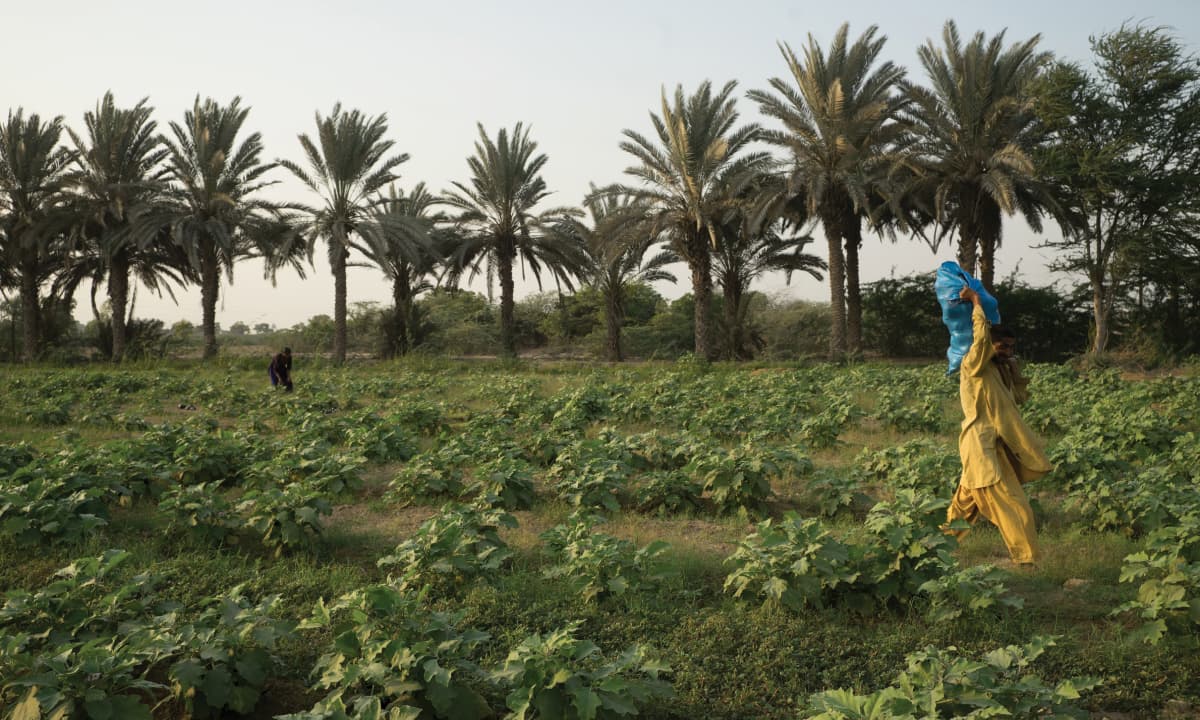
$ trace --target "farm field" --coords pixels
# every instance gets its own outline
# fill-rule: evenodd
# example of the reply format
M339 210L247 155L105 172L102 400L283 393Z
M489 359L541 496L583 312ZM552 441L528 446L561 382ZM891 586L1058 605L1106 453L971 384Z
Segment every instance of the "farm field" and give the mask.
M958 543L939 529L957 480L958 383L938 366L707 366L691 362L629 366L416 362L296 370L296 393L271 392L262 367L236 363L108 369L5 368L0 379L0 718L349 718L778 718L1036 716L1133 718L1200 717L1200 382L1195 373L1129 380L1113 370L1081 374L1062 366L1034 366L1026 420L1046 438L1056 471L1028 487L1038 516L1044 560L1033 570L1011 567L999 535L983 523Z

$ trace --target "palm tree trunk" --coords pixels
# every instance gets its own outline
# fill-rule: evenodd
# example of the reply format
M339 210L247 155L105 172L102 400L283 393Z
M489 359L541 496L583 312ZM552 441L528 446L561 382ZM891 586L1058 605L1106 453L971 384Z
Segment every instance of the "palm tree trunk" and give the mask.
M408 320L411 313L411 293L408 281L407 273L401 273L393 280L394 320L394 329L395 339L393 351L396 356L405 356L409 350L408 333Z
M862 303L859 273L859 249L862 243L860 219L855 213L846 218L846 232L844 241L845 251L847 314L846 324L847 338L847 348L850 355L859 357L862 353Z
M108 292L111 314L112 344L112 361L118 363L122 361L126 346L126 309L128 302L129 274L129 255L127 249L120 249L112 256L108 276Z
M987 201L981 210L982 220L979 236L979 279L989 292L994 292L994 263L995 251L1000 243L1002 228L1001 209L993 202Z
M23 319L23 342L22 357L25 362L33 362L36 358L39 343L40 319L39 285L37 280L36 259L27 258L23 264L20 279L20 291Z
M515 253L506 249L496 253L497 263L497 272L499 276L501 294L500 307L502 353L504 357L512 359L517 357L514 314L514 290L513 265L515 258Z
M1102 280L1092 282L1093 296L1093 306L1095 329L1091 354L1098 355L1105 351L1110 334L1109 321L1109 305L1106 295L1106 290Z
M831 360L840 360L845 356L847 347L846 340L845 267L842 246L842 236L839 218L823 217L822 222L827 241L828 253L828 272L830 287L831 317L830 349L829 356Z
M695 337L694 352L696 356L705 360L713 360L711 336L711 301L712 291L711 258L705 238L699 237L694 244L689 265L691 271L693 292L695 301L694 314L694 323Z
M206 240L201 251L201 290L202 312L203 358L208 359L216 357L218 350L215 331L215 309L219 294L220 270L216 250L211 240Z
M957 255L957 263L964 270L972 275L976 273L979 228L974 216L976 199L972 194L966 193L962 199L963 206L960 208L958 221L959 243Z
M724 306L723 311L723 316L726 329L727 343L726 352L729 360L749 359L742 356L742 345L741 340L742 330L739 311L742 295L741 289L736 281L725 280L722 284Z
M621 345L622 313L622 307L621 288L610 286L605 298L604 313L607 333L606 342L606 359L611 362L622 362L624 358Z
M347 281L346 274L347 252L344 240L339 234L332 239L334 245L331 255L331 268L335 283L333 361L338 364L344 363L346 357L347 343L347 328L346 324L347 306Z

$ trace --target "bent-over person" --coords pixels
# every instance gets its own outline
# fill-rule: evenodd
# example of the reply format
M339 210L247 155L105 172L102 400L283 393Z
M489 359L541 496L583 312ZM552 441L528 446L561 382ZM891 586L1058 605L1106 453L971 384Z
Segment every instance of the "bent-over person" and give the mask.
M268 371L271 383L273 388L282 385L286 392L291 392L294 386L291 379L292 359L292 355L290 347L285 347L282 352L275 355L268 367Z
M971 523L981 515L998 527L1013 561L1018 564L1036 563L1040 555L1033 512L1022 485L1046 474L1052 469L1040 440L1022 419L1017 405L1028 397L1026 382L1017 369L1013 355L1015 340L1011 333L991 328L977 294L967 286L959 296L973 303L973 341L960 367L960 398L964 415L959 441L962 475L948 512L948 522L960 519ZM962 530L955 533L959 538L968 531Z

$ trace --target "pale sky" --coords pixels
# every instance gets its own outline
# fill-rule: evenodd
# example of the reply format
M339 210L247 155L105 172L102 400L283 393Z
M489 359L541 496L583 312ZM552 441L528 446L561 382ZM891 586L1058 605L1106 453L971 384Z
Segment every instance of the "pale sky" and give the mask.
M180 118L198 93L225 103L238 94L251 108L246 128L263 134L267 158L302 159L296 136L314 131L314 110L327 114L336 102L372 115L386 113L396 149L413 157L399 168L403 188L424 180L435 192L466 179L478 121L492 134L521 120L549 159L544 172L555 205L579 204L589 184L619 181L632 159L617 147L624 127L650 135L649 112L660 107L660 93L681 84L688 93L706 78L718 86L737 79L742 121L762 120L744 93L786 73L776 42L802 48L810 32L826 47L840 23L849 21L852 39L873 23L889 38L882 56L908 68L910 79L923 80L914 50L931 37L938 41L944 20L954 18L964 39L980 29L991 35L1007 28L1008 43L1042 33L1041 48L1067 59L1090 62L1089 36L1115 29L1126 20L1169 26L1190 49L1200 42L1200 4L1192 0L1009 0L1002 2L911 0L820 2L745 0L741 2L616 0L386 2L360 0L279 2L208 0L202 3L159 0L20 2L1 0L5 37L0 49L6 69L0 105L48 116L63 115L68 125L80 130L83 116L109 88L124 107L148 95L161 130ZM306 280L284 273L275 287L262 279L261 264L238 265L233 286L225 285L216 320L226 328L236 321L291 326L317 314L332 314L333 286L322 248ZM891 244L867 236L862 253L862 281L932 269L954 255L951 247L935 253L916 241ZM1046 251L1030 248L1044 240L1016 219L1006 222L1004 243L997 258L997 277L1008 275L1016 265L1031 283L1051 283ZM179 304L139 291L137 316L200 323L199 290L177 292ZM348 300L390 303L390 291L377 269L350 270ZM755 288L815 300L828 299L827 286L800 275L787 288L781 277L766 277ZM316 202L280 168L270 194L274 199ZM682 267L678 284L657 287L668 298L690 290ZM86 322L92 314L82 293L76 317ZM531 281L518 284L518 297L537 290ZM823 255L824 240L818 227L813 252Z

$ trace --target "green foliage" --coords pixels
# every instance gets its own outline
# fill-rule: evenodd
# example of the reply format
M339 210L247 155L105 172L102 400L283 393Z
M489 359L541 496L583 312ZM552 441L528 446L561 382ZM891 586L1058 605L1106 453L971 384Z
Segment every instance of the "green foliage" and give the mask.
M505 701L510 712L506 717L512 720L611 720L618 717L637 715L639 704L656 697L670 697L670 687L660 676L670 672L669 667L652 658L648 650L641 646L633 646L613 660L604 663L596 656L600 649L590 641L577 639L578 622L544 635L530 635L509 653L502 668L491 675L510 690Z
M1179 524L1158 529L1149 536L1145 550L1126 556L1120 575L1120 582L1140 582L1136 598L1119 606L1112 614L1134 613L1145 621L1133 635L1149 644L1158 644L1169 631L1168 622L1179 620L1184 627L1196 628L1200 623L1200 514L1189 514L1180 520Z
M910 490L897 491L893 501L879 503L871 509L865 522L868 545L866 556L870 568L864 574L877 598L884 601L894 598L904 600L917 594L924 583L942 576L956 564L951 554L958 542L943 529L949 500L920 495ZM957 520L952 529L965 528L965 523Z
M245 518L245 525L258 534L263 545L269 548L274 548L276 557L281 555L285 548L299 548L311 545L321 533L320 516L332 514L332 507L324 491L305 482L295 482L284 485L250 489L246 492L236 507L238 513Z
M145 702L145 695L165 689L163 685L143 678L141 669L155 658L135 641L110 639L67 643L55 647L53 654L26 655L18 651L14 638L0 638L0 663L6 664L5 684L0 690L0 699L19 691L23 693L12 701L3 702L5 718L71 718L82 714L94 720L117 717L135 720L151 720L151 708Z
M1073 678L1048 687L1029 667L1054 643L1053 639L1036 637L1024 646L1011 645L987 653L979 660L964 659L953 646L941 650L930 647L907 656L907 669L899 674L891 686L866 696L843 690L829 691L809 697L807 720L865 720L872 719L915 720L919 718L981 718L1003 716L1019 717L1086 718L1090 715L1075 703L1083 693L1100 684L1093 678Z
M372 585L346 594L329 606L319 601L311 616L299 625L300 629L320 629L333 639L314 666L315 688L330 691L326 698L308 713L286 716L292 720L315 718L415 718L425 713L432 717L471 720L486 717L491 713L485 700L472 686L480 672L471 659L478 646L488 638L488 634L472 630L459 631L456 617L424 608L421 598L386 585ZM353 714L346 714L346 707L353 707Z
M83 558L58 571L50 583L36 591L14 590L7 592L0 618L0 702L4 717L110 717L151 718L149 701L167 687L147 677L149 671L178 650L180 640L171 633L175 607L157 600L158 577L138 574L119 586L113 579L130 554L120 550L108 550L102 556Z
M1008 594L1004 584L1005 574L994 566L985 564L962 569L927 581L918 589L930 598L929 620L933 623L940 623L966 616L974 618L982 615L984 610L998 611L1001 606L1016 610L1023 607L1024 602L1022 598Z
M694 457L684 471L699 479L719 513L741 512L758 512L774 493L770 482L791 474L800 474L811 469L811 461L796 452L762 444L754 440L749 440L730 450L716 450Z
M535 495L531 467L527 462L508 455L502 455L492 460L481 464L473 470L474 480L466 487L465 492L472 494L480 501L510 510L530 509L535 499Z
M632 543L593 530L604 519L575 512L565 522L544 532L539 536L545 545L545 551L556 563L544 572L547 578L566 578L573 589L589 602L654 586L666 576L662 556L670 546L662 541L655 541L637 550Z
M279 640L292 634L292 624L274 618L281 600L279 596L271 596L256 604L250 603L238 585L218 597L205 600L206 606L195 619L171 629L183 657L172 665L169 672L173 693L192 717L220 716L225 707L241 715L254 711L277 662L272 652Z
M806 495L810 502L815 503L819 513L825 517L833 517L843 510L851 508L861 501L871 499L861 491L858 478L854 474L833 470L818 470L807 486Z
M403 506L418 501L442 497L457 498L464 493L462 470L445 462L441 455L424 453L415 457L403 466L389 483L386 498Z
M548 479L554 480L556 492L560 498L572 506L613 511L619 510L629 491L629 477L632 472L632 455L618 437L609 435L579 441L561 451L547 474Z
M234 511L233 506L217 484L199 483L192 485L176 485L164 492L158 506L159 511L169 517L172 527L182 527L202 539L219 543L224 541L230 533L240 527L242 523Z
M23 442L13 444L5 443L0 445L0 479L10 475L20 468L32 463L38 455L34 448L28 443Z
M472 581L477 577L494 578L512 555L507 545L499 536L500 527L515 528L518 524L514 517L500 510L478 506L446 505L434 516L422 524L414 535L397 546L393 552L377 561L380 567L398 567L401 572L399 580L401 588L418 588L430 584L440 589L453 589Z
M948 335L941 318L941 310L933 296L934 273L917 273L905 276L885 278L865 285L863 292L863 337L867 347L888 357L911 358L944 358L948 344ZM1088 323L1086 312L1076 298L1052 286L1037 287L1020 280L1015 274L997 282L994 295L1001 299L1005 317L1019 318L1018 339L1020 356L1039 362L1060 362L1084 349L1087 343Z
M880 387L875 391L876 407L875 417L885 425L902 432L922 432L935 433L945 430L951 425L945 406L949 384L942 379L940 385L928 386L911 375L898 382L894 379Z
M646 473L641 476L635 492L635 505L640 512L655 512L661 515L692 512L700 509L703 486L693 480L687 473L680 470L660 470Z
M309 488L334 498L355 492L363 487L361 472L367 461L367 457L357 452L337 452L322 440L282 447L268 459L249 468L246 473L251 488L302 483Z
M804 519L789 511L780 522L769 518L758 523L754 532L741 541L733 554L725 560L735 568L725 579L724 588L738 598L748 594L762 599L763 603L776 602L794 610L800 610L807 606L822 606L831 594L858 581L860 574L853 548L839 541L815 519Z
M909 490L938 497L952 497L961 472L961 462L956 451L948 448L938 442L927 439L914 439L899 445L876 451L864 450L857 459L859 469L867 479L880 483L886 488L894 490Z
M812 447L823 448L835 446L841 433L857 415L862 414L847 393L825 397L823 409L819 413L803 418L798 429L798 436Z
M45 543L75 543L107 523L107 501L111 498L112 488L106 480L74 469L70 456L59 456L53 463L31 464L17 470L0 483L0 536L13 539L20 545L35 545Z

